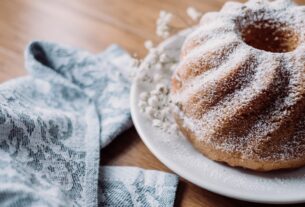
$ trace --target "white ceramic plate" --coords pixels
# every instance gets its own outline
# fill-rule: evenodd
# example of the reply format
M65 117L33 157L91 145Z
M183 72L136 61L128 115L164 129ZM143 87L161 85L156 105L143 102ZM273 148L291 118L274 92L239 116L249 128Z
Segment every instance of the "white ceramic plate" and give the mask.
M131 92L131 111L134 124L139 134L147 146L158 159L176 173L191 182L201 187L216 193L226 196L242 200L264 203L274 203L281 204L305 202L305 168L288 171L261 173L234 168L212 161L205 157L195 150L189 142L181 135L171 135L157 128L153 127L150 119L143 115L138 106L139 94L144 91L149 91L153 87L136 79L133 84ZM178 34L162 43L159 47L163 49L169 57L178 59L181 46L186 36L189 32L189 30ZM153 64L149 54L144 61L144 62Z

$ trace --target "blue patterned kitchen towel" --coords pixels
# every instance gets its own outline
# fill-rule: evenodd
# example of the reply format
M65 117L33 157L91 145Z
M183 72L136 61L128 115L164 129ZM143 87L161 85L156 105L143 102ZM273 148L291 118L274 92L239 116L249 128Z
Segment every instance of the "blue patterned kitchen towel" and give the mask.
M178 178L174 175L156 171L152 171L129 167L99 167L100 149L108 144L119 134L132 125L129 109L129 96L130 82L125 74L131 61L129 55L117 46L112 46L100 55L93 55L86 52L68 47L46 42L33 42L28 47L25 54L26 62L26 67L31 75L12 80L0 85L0 206L9 207L77 206L86 207L109 206L143 206L147 207L164 206L173 206Z

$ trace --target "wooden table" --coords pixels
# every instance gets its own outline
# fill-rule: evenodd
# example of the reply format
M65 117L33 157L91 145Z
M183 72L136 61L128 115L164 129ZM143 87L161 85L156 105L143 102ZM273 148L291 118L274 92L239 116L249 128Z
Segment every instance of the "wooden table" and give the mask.
M24 67L23 52L27 43L35 39L42 39L71 45L75 47L82 48L94 53L99 52L111 44L116 43L120 45L132 54L136 53L139 57L143 57L146 51L143 45L144 41L148 39L152 40L156 42L160 41L155 34L155 22L161 9L173 12L185 18L186 18L185 11L190 4L203 12L220 9L225 0L86 0L51 0L47 1L33 0L0 0L0 82L26 74ZM117 139L108 147L102 153L101 165L121 165L138 166L143 168L160 170L170 172L168 168L158 161L142 142L134 128L132 128ZM184 206L191 207L200 206L219 207L242 206L267 206L258 204L244 202L224 197L200 188L192 184L181 178L177 194L175 206ZM297 2L305 4L305 0Z

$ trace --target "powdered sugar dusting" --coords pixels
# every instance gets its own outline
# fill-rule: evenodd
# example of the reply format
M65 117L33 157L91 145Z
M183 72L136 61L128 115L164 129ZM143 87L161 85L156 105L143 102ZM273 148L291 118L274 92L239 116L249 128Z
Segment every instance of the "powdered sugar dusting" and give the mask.
M183 120L185 127L191 130L201 141L213 144L215 148L227 151L236 151L241 152L243 157L264 160L286 160L304 157L305 145L302 137L305 137L304 129L296 126L304 124L302 117L305 112L305 78L304 59L305 49L304 42L305 14L304 9L287 0L283 1L252 0L244 4L228 2L220 12L214 12L203 16L199 28L187 38L182 51L182 59L173 77L181 85L173 90L172 99L175 105L175 112ZM219 52L224 58L220 58L216 55L209 55L209 51ZM203 66L203 72L198 75L198 71L193 68ZM207 68L205 61L209 61L210 65L216 65L216 67ZM268 151L263 149L267 143L271 144ZM235 43L235 48L230 51L230 43ZM248 70L242 75L238 71L246 69ZM258 35L254 33L260 31Z

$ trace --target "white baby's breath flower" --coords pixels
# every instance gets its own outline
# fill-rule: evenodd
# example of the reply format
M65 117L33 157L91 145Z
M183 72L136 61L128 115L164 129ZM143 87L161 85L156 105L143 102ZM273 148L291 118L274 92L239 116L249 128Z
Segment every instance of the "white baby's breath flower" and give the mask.
M162 92L166 90L167 88L165 84L161 83L160 83L156 85L156 90Z
M140 66L141 62L141 60L134 58L132 60L131 66L137 68Z
M171 126L171 123L167 120L163 126L165 132L166 130L168 133Z
M152 41L150 40L146 40L144 43L144 47L148 50L152 49L154 46Z
M158 97L156 96L151 96L148 100L148 104L152 107L156 107L158 104Z
M151 66L148 62L147 64L147 61L143 61L140 65L139 69L142 71L147 70L148 70L152 67Z
M140 95L140 100L145 101L147 101L149 97L149 96L148 92L142 92Z
M155 89L150 92L151 96L154 96L159 95L159 91Z
M136 76L137 78L143 82L149 82L150 81L150 77L146 75L147 74L141 71L139 71Z
M156 73L155 75L154 73L153 80L154 82L158 82L162 80L163 77L162 76L160 73Z
M156 33L159 37L166 38L170 35L171 30L170 23L172 20L173 15L171 13L161 10L163 11L160 11L159 17L156 24L157 24Z
M144 110L147 105L148 104L144 101L139 101L138 105L140 109L143 109Z
M159 57L160 55L157 49L155 48L151 48L149 51L149 55L151 59L151 62L154 63L154 64L159 62Z
M155 66L155 70L160 70L158 71L162 70L162 64L158 63L156 63Z
M148 117L153 118L154 116L155 111L154 110L151 106L149 106L145 108L145 113Z
M162 123L160 120L156 119L155 118L152 122L153 126L158 127L159 127L163 124Z
M191 7L191 6L187 8L186 12L187 14L192 20L197 21L200 19L203 14L197 10L193 7Z
M162 53L159 58L159 59L161 63L165 63L166 62L168 58L166 54L164 53Z
M164 109L160 111L160 117L161 119L165 119L167 117L171 115L169 114L167 108L164 108Z

